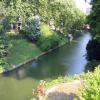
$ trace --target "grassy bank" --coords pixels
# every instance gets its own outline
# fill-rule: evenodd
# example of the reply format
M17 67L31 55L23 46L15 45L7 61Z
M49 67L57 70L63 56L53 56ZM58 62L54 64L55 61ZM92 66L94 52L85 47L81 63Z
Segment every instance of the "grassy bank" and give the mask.
M3 72L10 69L11 70L17 66L19 66L26 63L27 62L35 58L36 57L37 57L44 53L52 51L52 50L62 46L65 44L68 44L69 45L68 39L66 37L62 37L62 35L60 40L59 38L59 43L53 47L45 51L44 51L40 48L41 47L29 41L27 41L29 40L20 36L18 37L20 38L15 38L13 37L9 39L12 46L11 47L9 51L9 52L6 57L7 62L7 66L6 64L3 68L1 66L0 72ZM45 41L45 38L42 44L43 44L45 48L45 43L47 43L49 45L47 41ZM76 40L74 40L70 43L79 42ZM52 40L50 40L51 42L52 44ZM53 41L54 43L56 42L54 41ZM56 40L55 38L54 40ZM40 44L41 46L41 43Z
M84 83L83 89L81 90L78 96L79 96L81 100L100 100L100 75L99 77L100 73L100 65L94 70L96 71L92 72L84 73L78 76L68 77L69 76L65 77L60 77L57 79L50 81L52 82L47 82L46 85L46 89L50 89L50 88L62 83L65 83L70 82L74 80L85 80Z
M26 61L40 55L42 52L35 44L31 43L24 39L19 39L21 40L12 40L12 45L13 45L7 57L8 62L11 68L12 65L13 66L17 65Z
M34 58L42 54L43 52L38 48L40 47L38 47L33 43L30 42L25 39L18 39L10 41L12 42L12 47L9 52L9 53L6 58L7 58L7 61L9 65L7 68L7 69L15 67L15 66L20 64L24 62L29 60L30 59ZM66 43L66 39L65 38L61 40L59 46L61 46L65 44Z

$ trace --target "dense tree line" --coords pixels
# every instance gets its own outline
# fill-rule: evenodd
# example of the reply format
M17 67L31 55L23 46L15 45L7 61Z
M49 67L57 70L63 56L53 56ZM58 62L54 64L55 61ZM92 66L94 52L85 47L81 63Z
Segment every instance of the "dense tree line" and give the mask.
M4 9L1 9L2 15L11 17L11 22L13 22L12 17L16 17L20 16L25 24L25 21L26 23L27 18L31 16L32 15L39 15L41 17L41 21L46 23L50 23L49 22L52 17L55 21L55 26L61 28L62 28L63 31L68 31L72 28L78 28L82 26L82 23L84 19L84 15L75 5L74 1L72 0L2 0L1 5Z
M59 30L65 36L67 36L68 33L74 34L75 32L76 31L82 29L84 21L85 21L85 16L76 6L74 1L72 0L3 0L0 2L1 4L0 6L5 9L1 9L2 21L3 27L1 26L4 30L8 30L11 26L11 24L13 24L17 22L18 17L22 18L23 28L26 34L26 36L32 39L33 39L39 36L36 34L40 34L41 29L38 29L37 31L36 23L38 22L36 22L34 17L38 15L40 19L39 19L42 24L40 25L46 24L52 27L54 31L58 31ZM50 21L53 20L53 25L50 25ZM28 26L26 29L26 25Z
M91 13L88 17L88 21L90 25L93 37L91 41L90 40L87 46L87 50L89 58L91 61L93 59L100 60L100 0L92 0L92 9Z
M91 13L88 17L88 21L89 21L92 31L94 37L96 38L96 37L100 39L100 0L93 0L92 3L92 9Z
M11 35L9 36L15 35L16 31L15 32L8 32L12 26L13 25L17 22L20 17L22 21L22 29L19 33L19 34L21 33L28 39L32 40L32 42L35 38L37 40L36 44L42 49L40 50L46 51L46 50L54 48L56 46L58 46L63 37L66 37L68 33L74 34L76 31L82 29L84 21L85 21L85 16L76 6L74 0L0 0L0 36L5 34L6 35ZM4 46L5 47L5 43L1 42ZM1 48L0 51L1 53L2 49L4 48ZM2 41L1 39L0 37L0 41ZM7 49L7 48L4 49L8 50ZM59 34L60 32L60 36ZM1 66L1 62L0 64Z

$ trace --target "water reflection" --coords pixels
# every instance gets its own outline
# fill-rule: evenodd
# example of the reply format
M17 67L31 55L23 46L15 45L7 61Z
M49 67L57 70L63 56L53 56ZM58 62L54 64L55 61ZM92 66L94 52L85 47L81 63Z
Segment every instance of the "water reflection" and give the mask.
M37 60L34 60L32 63L32 68L36 69L34 68L36 68L38 63Z
M45 55L41 57L35 61L29 62L28 64L24 65L16 70L11 72L6 73L6 74L4 75L8 77L0 77L0 91L3 91L1 92L0 93L0 99L3 100L30 100L28 99L32 97L31 91L32 93L32 88L36 87L36 85L41 79L46 80L54 79L60 76L64 76L70 74L68 75L78 74L89 69L89 67L86 67L90 65L87 61L85 56L86 52L86 48L87 42L91 39L91 35L88 33L86 34L84 34L80 39L79 37L78 42L74 42L69 44L67 44L60 48L52 52L47 55ZM10 92L7 91L10 90Z
M72 54L69 59L67 58L66 57L67 61L67 64L69 62L70 63L69 66L71 66L67 68L66 73L67 74L74 75L75 74L79 74L85 70L85 67L87 63L87 60L85 54L86 56L86 46L88 42L91 38L91 35L88 33L83 36L85 37L80 38L79 41L80 41L74 49L74 52L73 50Z
M62 75L62 76L65 75L71 75L78 74L84 71L85 69L85 67L87 63L86 56L85 58L86 52L86 46L88 42L91 38L91 36L88 32L87 34L85 34L80 38L78 40L79 42L77 43L67 44L61 48L58 49L47 55L45 55L36 60L29 63L25 65L18 70L13 72L13 74L11 73L12 76L14 73L14 77L15 75L19 78L30 77L38 79L53 78L55 78Z
M47 55L45 55L36 60L29 63L25 65L23 65L23 67L16 71L17 78L19 74L20 78L29 77L31 77L37 79L54 78L56 78L60 76L68 75L72 75L81 73L81 72L85 71L85 67L87 63L86 56L85 58L86 52L86 46L88 42L91 38L91 36L89 33L85 34L80 38L78 40L79 42L77 43L67 44L61 48L58 49ZM15 70L14 72L13 74L15 74ZM12 73L10 74L12 75Z

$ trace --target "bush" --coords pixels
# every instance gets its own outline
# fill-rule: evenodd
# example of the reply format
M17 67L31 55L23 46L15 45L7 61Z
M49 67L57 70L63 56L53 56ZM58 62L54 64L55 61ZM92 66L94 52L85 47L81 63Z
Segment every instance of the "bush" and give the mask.
M53 48L58 45L60 40L60 36L56 33L52 31L50 31L48 26L47 25L43 25L41 28L41 33L42 33L40 37L37 42L37 44L40 48L41 50L46 51Z
M40 20L39 16L32 16L28 18L27 23L25 27L25 31L24 32L26 36L29 40L37 40L41 34L40 29L40 24L41 26L40 21Z
M48 37L53 35L53 33L50 29L48 25L42 25L41 28L41 32L44 37Z
M95 39L92 39L92 41L91 39L87 45L86 50L87 48L87 56L88 60L92 60L97 59L95 60L100 60L100 44L99 40Z
M0 72L2 72L6 69L8 68L4 66L6 66L7 65L8 67L7 62L6 56L8 55L9 51L9 50L11 47L12 46L8 38L9 37L4 36L0 36Z
M2 73L5 69L1 66L0 67L0 73Z
M94 72L95 73L90 72L84 75L84 77L86 81L85 87L84 88L81 94L81 100L100 100L100 66L96 68Z
M92 72L84 73L78 76L72 76L58 77L60 78L53 80L48 81L50 82L46 82L46 89L48 89L52 87L62 83L66 83L74 80L82 78L80 79L85 80L83 86L85 87L83 87L78 95L80 99L81 100L100 100L100 65L94 70L96 71Z
M3 26L4 25L0 24L0 33L3 33Z
M51 45L50 40L49 38L46 38L42 36L43 37L40 37L37 43L37 44L40 48L41 50L46 51L49 49L50 49Z
M14 36L18 34L17 33L13 31L9 32L6 32L6 35L10 36Z

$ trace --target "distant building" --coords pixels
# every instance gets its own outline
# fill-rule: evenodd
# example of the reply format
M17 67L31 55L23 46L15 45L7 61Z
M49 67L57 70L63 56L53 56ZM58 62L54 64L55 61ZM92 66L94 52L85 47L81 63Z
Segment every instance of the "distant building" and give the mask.
M18 31L22 30L22 21L20 17L19 17L17 22L16 25L16 30Z

